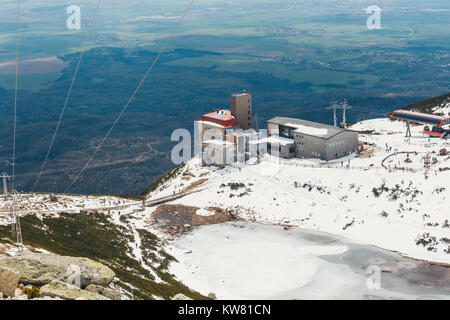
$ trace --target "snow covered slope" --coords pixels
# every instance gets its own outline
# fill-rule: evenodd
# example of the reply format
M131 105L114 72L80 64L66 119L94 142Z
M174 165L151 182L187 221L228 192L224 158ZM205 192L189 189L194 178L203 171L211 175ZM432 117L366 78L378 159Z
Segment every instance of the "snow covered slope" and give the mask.
M450 192L450 156L439 156L439 151L444 148L450 149L450 142L440 139L429 139L422 134L423 126L413 127L411 139L405 139L406 124L388 119L374 119L355 124L352 129L361 131L360 140L368 144L360 155L354 155L332 162L296 159L284 160L277 164L278 159L270 156L255 165L230 166L224 169L201 166L200 158L191 159L184 170L190 175L180 175L153 192L149 197L154 199L179 192L198 180L197 192L170 203L200 207L203 213L209 207L219 207L232 210L245 220L267 223L287 225L319 230L346 237L358 242L371 244L416 258L445 263L450 263L450 214L449 210ZM428 154L431 164L425 169L424 162Z
M440 154L441 149L450 150L450 142L436 138L430 139L422 134L423 126L412 126L412 138L405 138L406 127L404 123L387 119L375 119L357 123L351 128L361 132L360 141L366 144L363 152L339 160L327 162L315 159L283 159L267 156L256 164L235 165L221 169L214 167L202 167L200 158L193 158L184 167L180 167L148 195L148 201L169 197L165 204L188 206L198 208L196 214L205 219L216 214L214 207L237 215L241 218L248 221L323 231L350 240L354 243L373 245L414 258L450 264L450 156ZM94 211L104 215L107 226L109 230L121 230L121 241L127 241L127 246L117 254L126 254L127 263L137 264L130 270L136 278L145 272L152 289L155 285L165 286L166 282L159 277L158 270L169 262L165 252L177 257L186 256L185 249L178 248L173 235L165 234L152 219L152 215L160 206L142 207L142 201L105 196L79 196L57 195L57 201L52 201L52 196L41 194L20 194L17 198L20 216L35 215L43 222L42 217L57 217L64 212L70 214L87 214ZM12 223L9 214L10 201L0 200L0 226ZM186 284L188 269L182 270L179 264L175 266L173 273ZM149 290L145 296L168 298L169 293L160 295ZM436 108L436 112L449 114L450 110L448 105ZM174 200L170 196L182 194L186 195ZM41 232L46 232L47 226L43 223ZM153 249L152 241L157 241L158 245ZM188 290L177 286L172 290ZM60 218L69 219L67 214Z

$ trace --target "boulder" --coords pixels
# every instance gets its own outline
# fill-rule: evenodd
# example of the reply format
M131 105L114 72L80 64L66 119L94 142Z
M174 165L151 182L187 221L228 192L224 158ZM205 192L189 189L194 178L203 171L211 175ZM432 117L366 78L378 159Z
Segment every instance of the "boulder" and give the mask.
M87 291L93 293L99 294L104 296L112 300L121 300L122 296L119 292L110 288L105 288L97 285L93 285L91 284L84 289Z
M120 292L117 291L110 288L105 288L103 291L102 295L112 300L122 300L122 296Z
M69 282L75 285L79 284L82 289L90 284L105 286L110 284L115 276L114 272L109 268L102 264L86 258L62 256L51 254L25 252L16 256L0 258L0 267L8 268L20 274L20 283L31 284L37 286L41 286L49 283L53 280L59 280L65 282Z
M105 288L97 285L91 284L89 285L84 289L89 292L98 294L102 294L102 293L104 289Z
M58 297L53 298L48 296L44 296L46 297L34 298L30 300L65 300Z
M81 289L73 285L58 280L54 280L40 288L40 293L42 297L60 298L68 300L111 300L107 298L98 294L89 292Z
M208 298L215 300L217 299L217 297L215 293L212 292L208 294Z
M3 292L4 296L15 297L15 291L17 287L19 280L19 273L11 269L4 267L0 267L0 292Z
M173 300L194 300L188 297L183 294L179 293L180 294L176 294L172 299Z

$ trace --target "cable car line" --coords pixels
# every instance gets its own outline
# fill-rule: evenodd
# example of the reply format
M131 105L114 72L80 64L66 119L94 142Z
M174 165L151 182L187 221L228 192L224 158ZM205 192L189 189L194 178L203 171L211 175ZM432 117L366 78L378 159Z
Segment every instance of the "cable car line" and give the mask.
M32 189L32 192L34 192L44 171L45 171L45 167L51 151L57 134L64 114L74 85L75 81L77 77L80 66L86 50L88 41L92 32L93 26L99 7L101 0L98 0L96 8L94 14L91 19L90 23L90 27L88 33L85 38L84 44L76 67L66 98L63 106L60 113L59 119L52 138L45 158L39 173Z
M134 98L151 72L161 56L165 50L170 40L177 31L179 26L184 19L187 14L192 6L195 0L192 0L182 16L178 21L166 40L158 54L151 65L147 70L136 88L128 100L115 120L111 127L96 148L86 163L65 190L64 193L66 193L73 186L89 165L97 153L101 148L108 137Z

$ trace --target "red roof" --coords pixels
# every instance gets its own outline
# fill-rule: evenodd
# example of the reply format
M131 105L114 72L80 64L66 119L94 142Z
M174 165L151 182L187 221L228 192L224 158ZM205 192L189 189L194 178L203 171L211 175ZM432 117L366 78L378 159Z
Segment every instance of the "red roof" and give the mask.
M235 117L232 115L230 110L219 110L203 115L201 119L203 121L208 121L216 123L225 127L226 128L231 128L239 126L239 125Z

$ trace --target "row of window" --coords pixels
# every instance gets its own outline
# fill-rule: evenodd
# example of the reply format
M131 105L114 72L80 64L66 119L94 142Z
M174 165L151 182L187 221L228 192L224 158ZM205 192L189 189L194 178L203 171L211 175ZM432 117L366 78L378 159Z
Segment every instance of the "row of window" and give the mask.
M311 155L315 157L321 157L321 154L318 152L311 152ZM297 148L297 151L301 153L304 153L305 151L305 149Z
M350 142L347 140L340 140L342 141L332 142L334 143L329 143L329 147L333 147L339 145L347 144Z
M349 144L349 141L347 140L340 140L342 141L332 142L334 143L329 143L328 147L333 147L339 145ZM302 145L304 145L304 142L296 141L295 142L295 143L297 146Z

